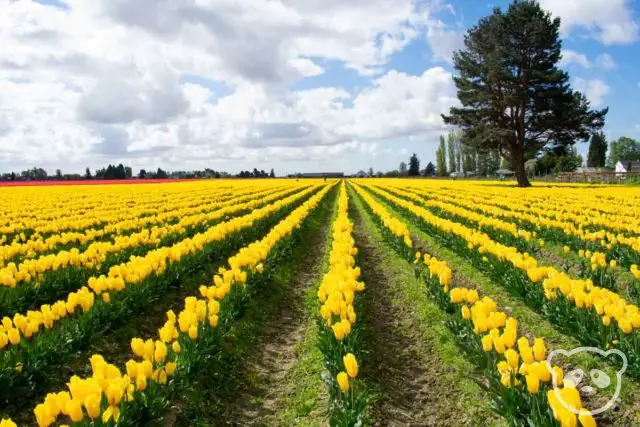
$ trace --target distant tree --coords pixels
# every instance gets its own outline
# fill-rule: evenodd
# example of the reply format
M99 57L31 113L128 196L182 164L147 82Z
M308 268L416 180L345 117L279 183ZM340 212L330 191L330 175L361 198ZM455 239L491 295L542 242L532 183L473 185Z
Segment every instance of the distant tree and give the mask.
M215 174L215 178L217 179L221 178L221 174L220 173L216 171Z
M122 164L120 164L116 167L115 174L116 179L126 179L127 177L126 171L124 165Z
M448 162L449 168L449 173L453 173L456 172L456 163L455 142L454 135L450 132L448 136L447 145Z
M409 160L409 164L408 173L409 176L419 176L420 174L420 162L416 154L417 153L413 153Z
M87 167L85 171L85 173L84 178L87 179L91 179L92 177L92 175L89 167Z
M62 176L62 172L61 169L56 169L56 174L55 176L57 180L61 180L63 175Z
M393 170L385 173L385 176L388 177L396 177L400 176L400 174L398 170Z
M380 178L384 176L384 175L381 171L377 171L379 172L376 172L375 176L378 178Z
M145 169L141 169L139 172L138 177L141 179L145 179L147 177L147 173Z
M606 139L606 137L603 132L597 132L592 135L590 142L588 154L587 166L592 167L604 167L605 165L608 146Z
M164 179L168 178L168 176L167 172L160 168L158 168L154 178L159 179Z
M440 143L439 147L436 152L436 168L438 176L447 176L446 161L446 155L445 140L444 136L440 136Z
M398 170L400 176L407 176L408 172L407 164L405 162L401 162Z
M583 162L583 158L577 151L576 147L570 147L567 151L566 155L558 157L554 172L574 172L577 168L582 166Z
M270 171L269 176L271 178L275 178L275 173L273 167Z
M526 161L533 158L545 148L551 145L569 146L588 139L590 135L602 128L608 109L596 111L590 109L590 103L583 94L571 89L568 74L557 67L562 57L562 43L559 35L560 18L553 18L534 0L519 0L511 3L505 13L496 7L491 15L480 20L478 24L467 32L463 50L454 53L453 62L457 74L454 78L461 107L452 107L448 116L442 115L446 124L460 126L463 130L463 140L484 149L498 149L501 155L509 159L520 187L530 186L524 166Z
M373 177L374 175L374 171L372 167L371 166L368 170L368 175L369 177Z
M128 179L132 178L133 174L133 172L132 168L127 166L127 167L124 168L125 172L125 178Z
M609 156L607 160L607 166L614 168L616 164L619 160L632 160L630 161L640 160L640 143L632 138L622 136L618 140L612 141L610 145Z
M436 168L432 162L429 162L426 167L424 171L424 176L430 177L434 176L436 172Z

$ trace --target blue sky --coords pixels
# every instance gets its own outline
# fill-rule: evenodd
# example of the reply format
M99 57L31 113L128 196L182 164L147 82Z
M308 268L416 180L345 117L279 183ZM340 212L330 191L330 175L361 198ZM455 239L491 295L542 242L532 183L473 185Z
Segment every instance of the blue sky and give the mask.
M453 50L461 47L463 33L496 6L504 8L510 1L485 2L472 0L292 0L284 2L262 0L138 1L27 0L0 5L0 42L4 47L0 62L0 172L40 165L51 170L81 171L115 161L146 169L159 166L172 170L211 167L235 172L246 169L274 167L279 174L319 170L342 170L348 173L362 169L391 170L415 151L424 163L433 160L438 136L448 131L438 116L456 102L450 59ZM562 32L565 57L562 66L569 72L575 88L584 92L596 108L610 107L605 130L610 139L624 135L640 138L640 125L634 102L640 90L637 2L629 0L540 0L541 4L563 20ZM579 144L579 151L586 154L587 144Z

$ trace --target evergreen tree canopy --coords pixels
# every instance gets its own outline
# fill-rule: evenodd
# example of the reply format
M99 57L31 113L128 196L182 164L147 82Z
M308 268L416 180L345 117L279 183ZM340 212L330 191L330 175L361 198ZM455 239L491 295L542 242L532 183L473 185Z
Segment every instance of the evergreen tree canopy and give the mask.
M429 162L426 167L424 171L424 176L426 176L430 177L435 175L436 171L436 169L433 163L431 162Z
M590 142L588 154L587 166L592 167L604 167L606 159L606 154L608 147L605 135L601 132L598 132L592 135Z
M515 0L505 13L496 7L491 15L483 19L465 35L465 48L454 54L455 82L462 107L451 107L449 116L443 115L445 123L460 126L463 130L463 142L487 149L498 149L501 155L510 161L520 186L530 186L523 164L551 145L569 146L580 140L587 140L589 136L603 127L607 109L593 111L584 95L571 89L568 74L556 67L561 58L561 41L559 37L560 18L552 19L550 13L544 11L537 2L530 0Z
M411 176L419 176L420 174L420 162L416 154L414 153L413 153L409 160L409 164L408 175Z

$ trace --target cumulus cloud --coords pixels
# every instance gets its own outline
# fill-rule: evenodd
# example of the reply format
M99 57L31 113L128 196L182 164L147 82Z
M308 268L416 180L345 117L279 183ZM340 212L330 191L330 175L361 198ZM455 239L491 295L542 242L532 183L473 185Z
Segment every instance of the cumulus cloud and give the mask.
M632 6L633 2L628 0L540 0L541 5L562 19L562 30L566 35L577 30L584 30L592 37L607 45L632 43L638 39L638 24L635 18Z
M450 29L440 20L430 20L427 27L426 37L436 59L444 61L450 64L453 62L452 58L454 52L463 48L464 46L464 37L463 33Z
M563 49L562 54L562 58L560 61L560 66L568 66L572 64L576 64L585 68L590 68L592 64L585 55L574 51L569 49Z
M589 60L586 55L569 49L563 49L562 54L562 58L560 62L561 66L565 67L573 65L577 65L586 68L596 67L605 70L610 70L614 69L618 66L610 54L605 53L598 55L594 61Z
M584 94L591 103L592 107L598 107L603 105L604 99L610 92L610 87L606 83L599 79L595 79L589 80L581 78L575 78L574 85L576 89Z
M47 167L82 170L85 165L98 166L107 161L128 161L134 166L158 165L175 169L215 161L248 162L263 159L317 162L351 152L374 156L382 152L377 141L432 135L444 129L439 115L457 102L450 73L441 68L432 68L417 77L385 68L391 57L413 41L425 37L432 46L435 59L448 61L461 36L433 17L432 9L409 0L293 0L285 2L258 0L95 0L67 0L65 8L31 1L2 2L0 18L0 44L4 47L0 67L0 167L15 169L36 164ZM347 90L331 86L292 91L291 85L306 78L321 76L328 62L337 62L368 79L363 88ZM208 82L218 82L229 89L221 93Z

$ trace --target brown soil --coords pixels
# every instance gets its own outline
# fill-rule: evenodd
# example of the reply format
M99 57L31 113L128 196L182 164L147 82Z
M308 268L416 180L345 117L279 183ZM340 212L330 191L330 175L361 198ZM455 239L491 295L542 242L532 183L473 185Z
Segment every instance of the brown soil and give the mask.
M310 289L320 281L324 272L324 259L329 250L325 244L330 228L330 212L327 212L322 227L308 234L310 241L304 243L305 249L304 257L298 263L292 280L286 283L282 298L269 308L266 320L256 333L256 341L251 344L251 349L236 370L233 391L221 394L218 408L224 407L224 411L218 411L215 420L211 420L212 425L262 426L267 425L278 426L278 414L285 406L288 390L287 378L298 359L296 348L304 337L308 325L315 320L305 308L305 298ZM330 210L334 204L329 204L325 209Z
M370 408L370 414L374 425L433 426L466 425L459 412L452 411L460 397L459 393L445 378L448 374L439 357L420 332L424 326L420 324L411 305L403 304L401 292L393 283L389 272L383 268L384 254L360 221L356 221L355 237L360 253L360 262L364 281L367 285L365 323L368 329L364 333L363 340L370 345L369 357L363 362L362 373L364 378L379 387L377 398Z

